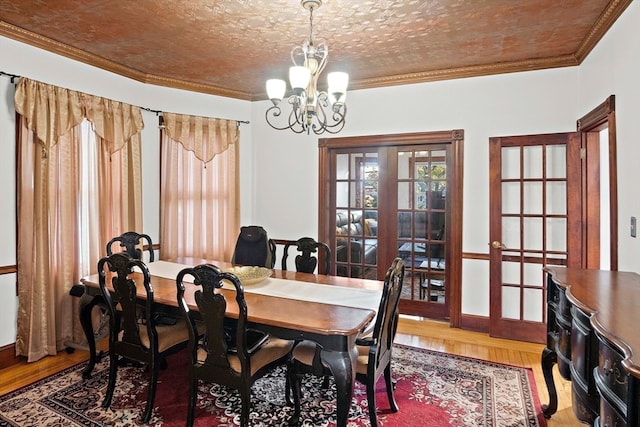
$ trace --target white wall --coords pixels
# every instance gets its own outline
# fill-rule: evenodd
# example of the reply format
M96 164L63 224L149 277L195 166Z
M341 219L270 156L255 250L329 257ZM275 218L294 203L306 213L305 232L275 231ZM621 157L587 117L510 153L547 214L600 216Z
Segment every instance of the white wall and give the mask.
M579 79L578 106L580 110L586 112L612 94L616 97L617 164L618 170L618 205L619 209L618 228L619 270L640 272L640 239L630 237L630 216L640 216L640 193L637 188L640 178L640 2L631 2L627 9L587 58L580 67Z
M629 238L628 227L629 217L640 215L640 198L636 189L639 180L640 90L637 79L640 74L640 4L634 1L580 67L528 72L365 90L351 91L348 96L348 122L339 137L459 129L465 130L463 252L488 253L488 138L497 136L574 131L576 120L612 94L616 95L617 111L620 235L620 270L639 271L640 247L637 239ZM250 125L241 125L241 224L262 224L274 238L296 238L302 235L317 236L318 137L273 130L263 120L269 101L248 102L142 84L41 50L0 36L1 71L157 110L252 121ZM143 132L144 214L144 231L159 242L158 188L159 178L158 132L154 113L144 112L146 126ZM463 314L488 315L488 269L485 261L465 260L463 264ZM15 341L15 277L7 275L0 277L0 346ZM6 77L0 77L0 157L15 159L14 150L12 91ZM0 248L0 265L15 265L15 250L9 242L15 241L15 221L14 208L0 210L0 235L5 243ZM4 182L2 200L14 200L15 171L7 167L0 169L0 179Z

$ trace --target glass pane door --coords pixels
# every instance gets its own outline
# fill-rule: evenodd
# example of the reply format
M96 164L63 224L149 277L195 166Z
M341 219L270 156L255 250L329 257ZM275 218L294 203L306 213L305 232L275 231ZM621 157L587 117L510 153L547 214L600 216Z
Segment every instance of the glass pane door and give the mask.
M397 178L397 255L405 261L406 276L403 287L403 300L433 306L426 309L429 317L438 317L438 312L448 313L447 282L447 249L446 240L447 218L447 146L431 145L412 149L405 148L397 153Z
M574 169L579 169L580 161L574 158L579 151L580 138L574 133L551 134L490 138L490 170L497 172L490 176L491 221L490 238L491 258L490 281L491 293L490 316L490 332L492 336L535 342L544 342L546 333L545 275L543 269L544 265L567 265L572 252L579 255L580 230L570 232L570 224L579 224L579 205L572 201L571 195L580 196L579 175Z
M379 168L377 152L348 152L336 154L336 168L335 191L336 209L335 246L331 249L335 255L336 274L342 276L377 279L378 241Z

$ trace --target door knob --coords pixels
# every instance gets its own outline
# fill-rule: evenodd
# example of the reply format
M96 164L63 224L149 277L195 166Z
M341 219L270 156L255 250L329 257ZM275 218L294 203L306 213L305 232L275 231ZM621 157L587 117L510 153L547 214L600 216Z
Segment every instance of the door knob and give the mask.
M491 244L491 246L495 249L507 249L507 247L502 243L498 241L493 241Z

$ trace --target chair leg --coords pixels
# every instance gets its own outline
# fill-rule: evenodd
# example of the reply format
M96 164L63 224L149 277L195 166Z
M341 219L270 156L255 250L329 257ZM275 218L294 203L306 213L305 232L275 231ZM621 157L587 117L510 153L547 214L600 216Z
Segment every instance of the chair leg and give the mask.
M290 378L292 370L293 370L292 361L288 360L286 365L285 386L285 401L287 405L288 406L292 406L293 404L291 397L291 392L292 382Z
M371 427L377 427L377 420L375 398L375 383L372 377L368 379L366 389L369 415Z
M154 405L155 396L157 385L158 374L159 368L157 359L151 363L149 367L150 371L150 376L147 401L144 414L143 413L142 421L147 424L150 419L153 411Z
M396 387L396 381L392 378L391 369L391 364L388 364L384 371L384 375L387 393L388 398L390 406L392 412L398 412L399 409L394 396L394 392L393 392Z
M197 400L197 393L198 379L194 378L190 378L189 393L188 405L187 422L187 427L192 427L194 423L195 413L195 408Z
M301 376L298 372L294 362L287 368L287 380L290 385L293 397L294 409L294 413L290 419L288 423L289 426L295 426L299 425L300 421L300 412L301 390Z
M328 375L324 375L322 386L323 389L328 389L330 384L330 376Z
M117 374L118 360L118 356L114 352L110 352L110 357L109 376L107 390L104 399L102 403L102 407L106 408L110 407L113 395L115 388Z
M159 361L159 365L160 369L164 370L168 368L168 366L167 362L166 357L162 356Z
M251 391L249 386L240 390L242 404L241 413L241 427L249 427L249 423Z

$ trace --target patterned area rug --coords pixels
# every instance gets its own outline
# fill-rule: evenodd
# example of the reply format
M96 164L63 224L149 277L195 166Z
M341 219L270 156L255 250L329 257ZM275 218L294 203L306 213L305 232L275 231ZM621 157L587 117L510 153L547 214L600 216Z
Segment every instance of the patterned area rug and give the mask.
M545 427L532 372L526 369L404 346L397 344L394 348L393 376L397 381L395 397L401 411L390 413L382 378L378 384L377 400L379 426L478 426L497 427L534 426ZM81 376L82 364L9 394L0 397L0 426L141 426L140 418L146 399L147 376L142 368L120 367L111 409L104 410L100 406L105 392L108 375L108 356L96 366L91 379L83 380ZM182 352L169 357L167 370L161 370L154 413L150 426L184 426L186 419L187 386L186 375L186 354ZM285 426L293 411L284 402L284 369L280 368L253 386L251 426ZM200 382L195 426L239 426L240 399L236 391ZM302 421L304 426L335 426L335 388L332 382L328 389L322 388L322 380L310 376L303 381ZM348 427L370 426L365 389L359 382L355 388Z

